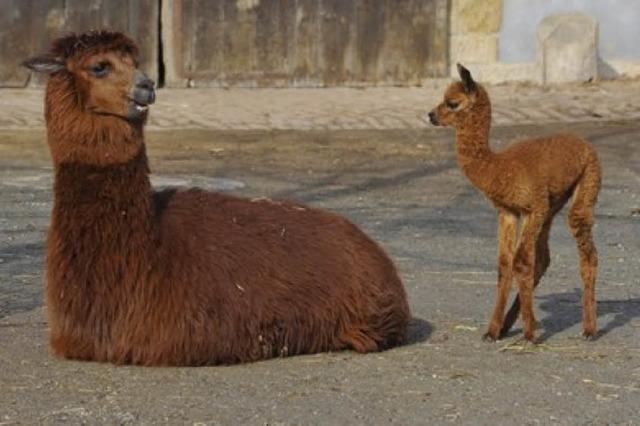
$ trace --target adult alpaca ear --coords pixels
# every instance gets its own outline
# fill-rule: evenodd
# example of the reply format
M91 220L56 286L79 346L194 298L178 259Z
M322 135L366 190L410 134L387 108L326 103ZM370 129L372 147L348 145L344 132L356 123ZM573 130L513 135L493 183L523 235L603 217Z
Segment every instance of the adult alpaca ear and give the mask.
M470 71L463 66L458 62L457 68L459 75L464 85L466 93L470 93L475 92L476 88L476 84L471 75Z
M35 72L51 74L61 71L65 69L65 63L62 59L54 57L48 56L38 56L26 60L22 62L22 65L31 70Z

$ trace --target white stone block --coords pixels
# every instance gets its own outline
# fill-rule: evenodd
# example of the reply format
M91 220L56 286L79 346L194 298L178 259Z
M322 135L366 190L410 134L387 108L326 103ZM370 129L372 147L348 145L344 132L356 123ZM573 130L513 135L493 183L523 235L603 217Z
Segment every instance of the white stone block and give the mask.
M493 63L463 63L471 72L475 80L481 83L498 84L509 82L520 82L537 83L539 82L537 65L533 62L529 63L502 63L497 62ZM452 66L450 73L450 77L454 79L459 79L456 67Z
M463 35L451 35L450 49L451 63L455 65L456 62L465 63L492 63L497 61L498 53L498 39L497 34L486 34L471 33Z
M595 19L583 13L577 12L552 14L543 19L538 28L537 35L537 61L541 74L542 84L551 83L581 82L596 78L598 74L597 46L598 42L598 24Z

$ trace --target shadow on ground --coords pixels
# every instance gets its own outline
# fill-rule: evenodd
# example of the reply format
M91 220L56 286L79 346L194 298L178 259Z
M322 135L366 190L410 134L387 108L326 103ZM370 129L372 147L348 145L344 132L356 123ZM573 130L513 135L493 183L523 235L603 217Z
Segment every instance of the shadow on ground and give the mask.
M538 297L544 301L538 306L549 315L541 321L541 328L545 330L538 338L538 342L543 342L556 334L578 325L582 324L582 310L581 293L580 289L574 289L573 293L556 293ZM635 319L640 318L640 297L623 300L603 300L597 302L597 312L599 328L597 338L601 338L613 330L629 324ZM613 315L612 319L604 321L604 318Z
M433 331L432 325L428 322L420 318L413 317L409 324L408 328L407 345L417 344L428 340L431 335Z
M42 287L41 283L42 263L44 255L44 250L42 242L25 242L0 247L0 319L18 313L30 311L42 305Z
M281 192L275 194L274 198L295 199L301 199L307 202L326 201L333 198L362 194L368 191L382 190L388 188L397 188L419 178L427 178L434 175L439 174L451 169L456 165L449 161L448 163L435 166L412 169L398 173L393 174L393 167L389 167L387 171L379 168L375 171L378 176L374 176L362 182L338 189L326 189L330 185L344 180L344 172L333 174L318 181L292 190L288 190ZM387 175L382 177L378 175Z

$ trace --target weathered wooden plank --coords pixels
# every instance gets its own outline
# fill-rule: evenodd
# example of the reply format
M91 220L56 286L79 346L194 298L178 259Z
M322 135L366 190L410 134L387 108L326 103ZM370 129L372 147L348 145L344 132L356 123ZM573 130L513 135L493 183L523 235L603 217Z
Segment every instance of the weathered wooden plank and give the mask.
M355 84L417 84L424 78L445 76L448 65L448 33L447 0L175 0L164 4L170 11L163 24L172 27L172 37L165 42L165 55L168 62L170 84L183 85L190 81L200 84L258 86L298 85L305 86ZM141 45L141 63L147 73L156 79L158 72L158 5L158 0L0 0L0 68L0 86L24 86L29 80L29 75L19 64L25 58L45 50L53 38L69 32L105 28L126 32Z
M448 0L208 0L176 0L171 3L171 32L164 47L170 50L166 56L171 59L168 83L172 85L196 84L203 85L277 86L305 85L309 86L355 84L418 84L424 78L446 76L448 64Z
M0 76L0 87L23 87L29 82L29 73L19 65L27 57L44 52L54 38L72 32L82 32L93 29L107 29L125 32L137 41L140 47L142 68L153 78L158 78L158 0L152 0L33 0L0 0ZM33 82L38 85L42 80L36 77Z
M318 40L322 38L323 34L319 33L320 25L320 17L321 3L317 0L296 0L295 5L295 14L296 18L293 28L293 36L290 42L291 61L290 59L292 84L297 84L303 86L307 85L311 86L315 85L324 78L321 71L322 67L320 63L322 56L322 47Z
M53 33L54 28L58 25L59 17L54 11L63 6L63 0L1 0L0 7L0 61L0 86L11 87L23 87L29 82L29 73L20 65L23 60L40 51L46 46L46 41Z
M401 7L393 7L397 0L386 0L385 35L380 54L385 60L380 62L379 78L385 81L393 81L418 82L423 78L445 76L448 68L448 37L442 22L447 20L446 7L434 1L428 2L420 0L404 0Z
M321 46L318 64L318 74L325 85L333 85L340 84L354 80L356 73L354 66L353 56L355 51L355 30L357 26L356 3L351 1L331 0L326 0L321 3L321 9L319 13L319 20L321 33L320 42Z
M278 2L268 2L256 9L256 31L255 35L256 57L256 68L253 72L264 80L284 80L288 79L290 71L289 59L291 55L290 49L294 46L289 44L289 40L295 41L292 31L295 20L294 14L296 10L294 0L282 0Z

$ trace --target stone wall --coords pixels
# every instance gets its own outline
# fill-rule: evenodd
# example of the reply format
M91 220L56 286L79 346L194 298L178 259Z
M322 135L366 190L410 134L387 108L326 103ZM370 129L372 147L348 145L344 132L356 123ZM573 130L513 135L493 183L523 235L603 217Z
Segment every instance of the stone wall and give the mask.
M640 77L640 49L637 42L640 29L638 25L639 9L626 0L566 0L560 1L538 0L451 0L450 76L456 76L455 62L460 62L471 68L475 76L482 81L497 83L507 81L528 81L543 84L550 81L544 64L540 62L541 54L537 40L540 24L546 17L559 12L581 12L594 18L598 24L599 32L596 36L597 75L592 78ZM593 71L585 70L575 75L593 75ZM592 33L585 27L585 36Z
M535 64L502 64L498 62L499 44L499 34L502 23L502 0L452 0L450 20L452 33L450 41L450 73L451 77L457 77L455 64L459 62L471 69L478 80L488 82L497 82L517 80L535 80L536 72Z
M498 33L501 21L501 0L486 0L482 1L472 0L452 0L451 11L451 29L450 54L452 64L463 61L467 64L494 62L498 59Z

